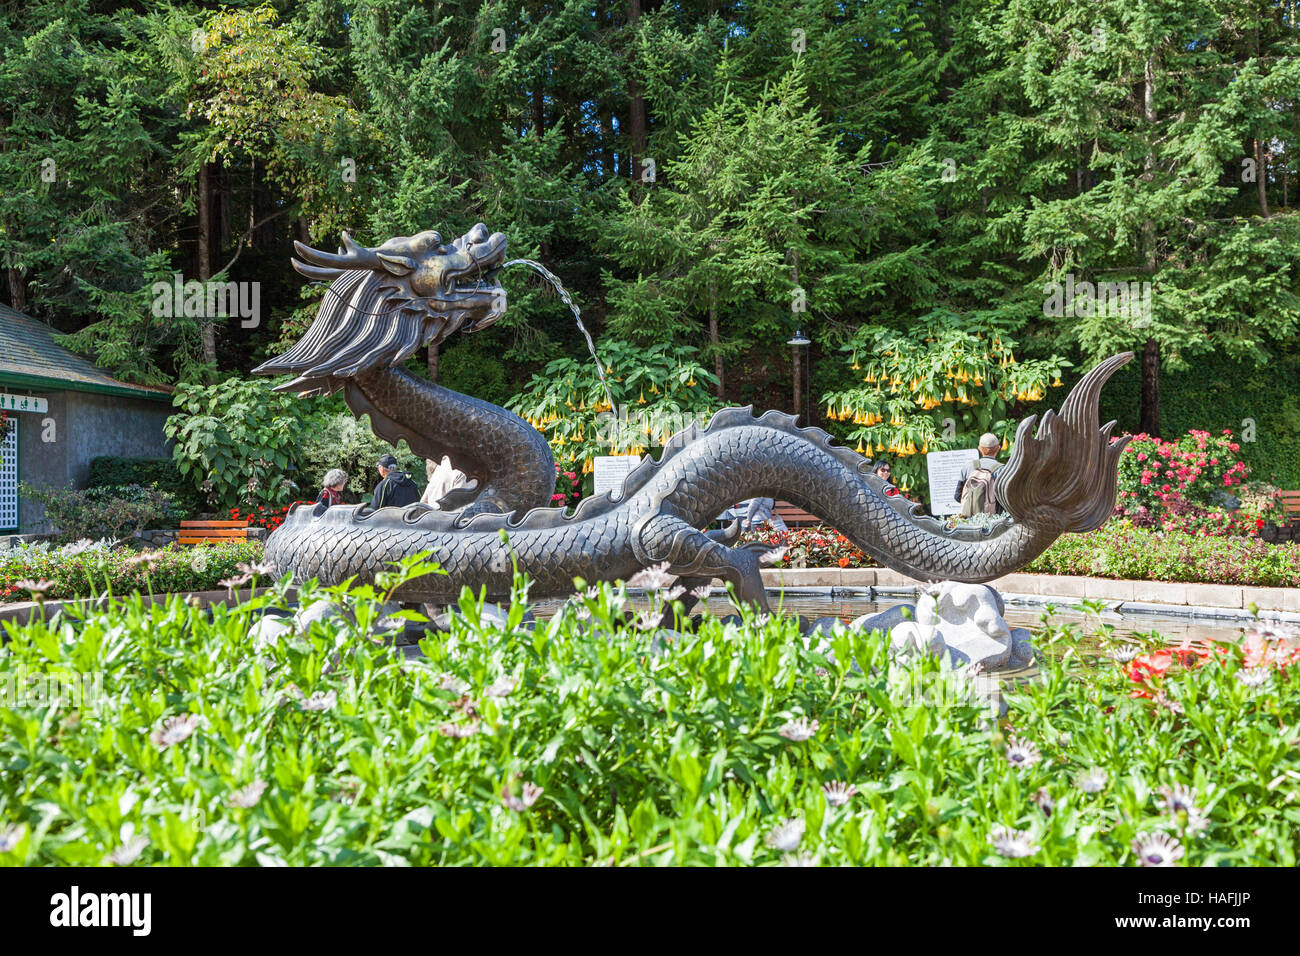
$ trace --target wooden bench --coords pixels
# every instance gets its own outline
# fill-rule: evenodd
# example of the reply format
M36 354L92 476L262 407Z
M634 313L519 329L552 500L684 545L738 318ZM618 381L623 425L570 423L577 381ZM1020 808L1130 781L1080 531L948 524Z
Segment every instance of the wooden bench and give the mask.
M1278 498L1284 515L1288 524L1295 525L1300 524L1300 490L1278 491Z
M235 520L195 520L180 522L180 533L177 542L182 545L193 545L217 542L224 540L246 540L249 536L249 527L246 522Z
M822 519L786 501L776 501L772 512L783 520L788 527L797 527L823 524Z

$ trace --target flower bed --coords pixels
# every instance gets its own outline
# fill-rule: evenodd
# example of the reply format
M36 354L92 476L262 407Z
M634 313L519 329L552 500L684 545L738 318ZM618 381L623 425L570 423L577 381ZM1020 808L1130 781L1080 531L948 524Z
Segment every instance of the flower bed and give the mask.
M1024 572L1174 582L1213 583L1267 587L1300 587L1300 543L1269 544L1257 538L1227 537L1140 528L1125 520L1115 520L1086 535L1065 534L1025 568ZM854 568L879 566L835 530L803 528L781 533L766 531L743 534L742 540L769 543L773 549L786 548L784 557L771 566L778 568L825 567Z
M151 608L134 599L53 628L38 620L14 631L0 653L0 678L14 677L19 691L0 704L0 721L19 730L0 738L0 751L24 772L0 775L0 864L351 865L802 865L1296 865L1297 839L1291 804L1300 770L1300 668L1249 668L1239 648L1160 675L1161 699L1134 698L1128 670L1115 662L1084 670L1074 655L1048 656L1040 677L1008 696L1009 716L992 727L932 658L891 666L883 639L846 631L831 638L833 656L812 650L789 617L727 625L714 620L653 650L652 633L622 624L619 595L605 587L580 598L525 639L480 618L468 599L454 623L454 642L425 641L426 660L407 663L351 620L329 618L306 633L254 649L247 633L269 596L209 616L179 600ZM1075 646L1079 634L1070 628L1048 628L1041 646ZM378 602L357 593L354 621L375 620Z
M1249 468L1239 457L1240 447L1227 428L1219 437L1195 428L1177 441L1166 441L1141 433L1134 435L1119 458L1116 516L1130 519L1136 526L1205 535L1232 536L1254 536L1267 524L1281 522L1282 516L1276 488L1259 483L1247 483Z
M1247 586L1300 587L1300 543L1270 544L1256 538L1241 538L1194 535L1137 528L1124 521L1114 521L1087 535L1064 535L1023 570L1028 572L1103 577L1136 580L1213 583Z
M222 580L234 576L238 565L257 561L262 555L262 543L250 541L230 541L190 548L173 545L158 550L140 552L128 548L106 549L74 545L60 549L27 547L0 551L0 603L32 600L32 584L44 585L38 589L46 600L92 596L110 591L114 594L217 590Z
M297 501L281 506L260 505L248 510L243 510L235 508L229 510L229 520L244 520L249 526L260 527L273 531L282 524L290 509L299 504L312 504L307 501Z
M822 527L789 529L783 533L766 529L742 534L742 541L767 543L775 550L784 549L783 557L771 565L776 568L833 567L875 567L876 563L850 542L848 538L834 529Z

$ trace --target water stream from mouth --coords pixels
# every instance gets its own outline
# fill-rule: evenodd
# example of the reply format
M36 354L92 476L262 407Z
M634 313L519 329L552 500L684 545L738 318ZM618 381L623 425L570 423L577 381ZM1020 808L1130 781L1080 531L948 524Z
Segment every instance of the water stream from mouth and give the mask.
M558 277L536 261L527 259L514 259L503 263L502 269L515 265L526 265L541 275L558 293L565 304L569 307L573 314L578 327L583 334L596 367L599 379L611 411L615 407L606 379L603 367L596 352L592 338L581 319L580 311Z

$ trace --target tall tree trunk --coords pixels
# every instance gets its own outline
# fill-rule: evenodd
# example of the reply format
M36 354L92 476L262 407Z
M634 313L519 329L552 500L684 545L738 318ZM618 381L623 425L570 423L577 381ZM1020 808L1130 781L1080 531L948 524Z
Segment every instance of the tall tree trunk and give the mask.
M215 172L213 163L205 163L200 167L198 182L198 216L199 220L198 253L199 280L205 282L212 277L213 257L212 241L214 224L213 195ZM200 321L202 334L202 348L204 361L216 366L215 330L212 318L205 315Z
M9 267L7 271L11 305L14 310L20 312L25 312L28 304L27 293L27 286L24 268L18 267Z
M1160 355L1159 344L1153 337L1148 337L1145 342L1142 357L1139 424L1140 430L1157 437L1160 432L1160 400L1159 389ZM1148 135L1153 141L1156 134L1157 115L1154 103L1154 66L1152 60L1147 58L1144 71L1144 118L1148 125ZM1154 223L1149 219L1143 223L1143 239L1146 256L1145 271L1152 276L1156 270L1156 251ZM1154 186L1155 168L1154 150L1147 153L1144 179Z
M1160 360L1160 346L1153 338L1147 338L1141 358L1141 413L1138 430L1152 436L1159 436L1160 432L1159 414L1160 410L1159 380Z
M1267 166L1261 139L1254 139L1254 149L1256 165L1256 182L1261 216L1269 219L1270 215L1267 198Z
M217 249L229 249L232 243L233 215L229 170L223 163L219 169L216 187L217 191L218 229Z
M535 137L540 139L543 135L545 123L544 108L544 98L541 80L539 78L533 87L531 101L532 123Z
M428 377L431 382L437 383L438 378L439 347L438 343L432 343L427 346Z
M708 331L710 343L714 353L714 368L717 379L716 394L719 399L724 399L725 385L723 359L720 350L720 336L717 312L717 300L716 283L710 279L709 289Z
M629 54L628 71L628 87L631 100L629 116L629 126L631 161L631 173L633 181L640 181L642 175L647 143L647 123L645 99ZM641 0L629 0L628 21L629 47L641 14Z

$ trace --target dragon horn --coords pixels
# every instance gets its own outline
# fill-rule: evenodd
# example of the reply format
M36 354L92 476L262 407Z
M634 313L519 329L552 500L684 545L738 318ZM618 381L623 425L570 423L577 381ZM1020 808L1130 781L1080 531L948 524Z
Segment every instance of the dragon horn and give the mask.
M1116 421L1098 426L1099 397L1103 386L1113 373L1132 359L1132 351L1109 357L1091 370L1073 387L1059 414L1048 409L1034 434L1035 416L1030 416L1018 426L1014 451L1009 462L995 474L996 497L1018 522L1055 532L1084 532L1096 529L1112 514L1117 492L1119 458L1130 436L1111 442L1110 435Z
M345 248L336 255L315 249L298 241L293 242L298 255L309 265L301 265L295 261L294 266L301 273L312 278L329 278L322 273L328 269L336 274L341 271L353 269L367 269L376 270L384 268L375 250L362 246L355 242L347 231L343 231L342 236ZM314 271L303 271L315 267L325 267L318 275Z

